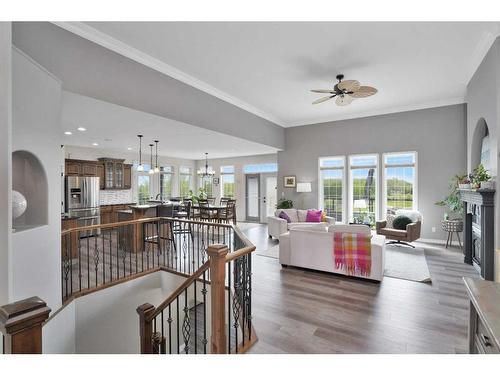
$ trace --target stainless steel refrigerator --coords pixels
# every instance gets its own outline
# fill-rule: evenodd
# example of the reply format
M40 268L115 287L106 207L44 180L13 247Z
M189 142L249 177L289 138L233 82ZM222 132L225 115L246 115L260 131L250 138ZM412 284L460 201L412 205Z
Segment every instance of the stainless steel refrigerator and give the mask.
M72 217L77 217L79 227L100 224L99 181L99 177L88 177L66 176L65 179L65 211ZM94 231L87 233L81 233L81 236L83 236L99 234L100 231Z

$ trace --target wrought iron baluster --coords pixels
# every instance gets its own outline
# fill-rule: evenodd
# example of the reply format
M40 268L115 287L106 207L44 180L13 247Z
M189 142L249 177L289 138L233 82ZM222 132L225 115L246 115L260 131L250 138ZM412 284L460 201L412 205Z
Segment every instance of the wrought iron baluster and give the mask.
M197 320L198 315L197 310L198 312L197 305L197 280L195 279L193 284L194 292L194 353L197 354L197 341L198 337L197 324Z
M207 352L207 342L208 344L207 336L207 332L206 328L207 324L206 313L207 313L206 306L206 297L207 291L206 284L206 272L207 271L203 272L203 286L202 290L203 300L203 342L202 340L204 353L205 355Z
M227 336L228 344L228 354L232 353L231 352L231 297L230 299L231 293L231 265L232 261L227 263L228 271L227 269L228 280L228 284L227 299L228 319L228 338Z
M189 354L189 342L191 334L190 311L188 305L188 297L187 290L189 288L184 289L184 307L183 309L184 315L182 327L182 331L184 342L184 350L185 354Z
M82 289L82 279L81 260L81 240L79 237L78 242L78 275L79 291L83 290Z
M90 263L89 259L90 245L89 237L87 237L87 255L86 259L87 267L87 289L90 289Z
M177 354L180 354L180 345L179 338L180 340L179 322L179 296L177 296L176 301L176 317L177 335Z
M93 259L95 272L95 285L97 288L98 282L98 274L99 256L99 252L97 236L95 236L94 247Z
M171 341L172 335L172 326L171 328L172 323L171 310L171 304L169 304L168 307L168 321L167 319L168 324L168 328L169 344L169 354L172 354L172 339Z

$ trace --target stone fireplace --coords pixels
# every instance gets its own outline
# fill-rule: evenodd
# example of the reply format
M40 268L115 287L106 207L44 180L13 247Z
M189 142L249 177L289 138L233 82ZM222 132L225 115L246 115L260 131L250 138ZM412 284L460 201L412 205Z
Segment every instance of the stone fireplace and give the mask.
M482 189L476 190L460 190L460 196L464 206L464 262L474 266L485 280L494 280L494 200L495 190Z

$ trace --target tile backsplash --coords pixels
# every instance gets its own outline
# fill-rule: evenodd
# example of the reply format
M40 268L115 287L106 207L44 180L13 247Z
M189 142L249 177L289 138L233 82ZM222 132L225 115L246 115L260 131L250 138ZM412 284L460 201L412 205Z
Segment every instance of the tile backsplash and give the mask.
M122 204L129 203L133 203L134 199L131 188L128 190L100 190L100 205Z

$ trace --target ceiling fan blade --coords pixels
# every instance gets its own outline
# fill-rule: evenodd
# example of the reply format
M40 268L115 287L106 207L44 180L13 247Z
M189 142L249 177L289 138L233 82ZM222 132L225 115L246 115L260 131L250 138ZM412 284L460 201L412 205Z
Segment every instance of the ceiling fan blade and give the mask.
M313 102L312 104L318 104L326 101L336 96L334 95L330 96L327 96L319 99Z
M354 98L365 98L373 95L377 93L378 91L376 88L368 86L360 86L358 90L351 93L349 95Z
M342 96L338 96L336 100L336 104L339 106L345 106L350 104L353 100L352 96L344 95Z
M321 93L332 93L333 95L334 91L335 90L328 89L330 90L326 89L314 89L309 91L312 91L310 92Z
M352 91L354 92L358 90L360 86L360 84L358 81L354 80L347 80L339 83L337 85L339 89L348 91Z

